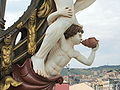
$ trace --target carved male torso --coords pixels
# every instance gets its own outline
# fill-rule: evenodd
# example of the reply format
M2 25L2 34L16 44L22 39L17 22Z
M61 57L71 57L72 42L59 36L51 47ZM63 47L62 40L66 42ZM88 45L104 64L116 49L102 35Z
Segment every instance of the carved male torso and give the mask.
M71 58L68 53L64 51L65 50L60 47L62 46L60 41L58 42L57 43L53 49L51 50L45 63L46 68L45 68L48 75L48 76L52 76L59 75L64 66L71 60ZM69 49L69 48L66 47L66 49L70 50Z

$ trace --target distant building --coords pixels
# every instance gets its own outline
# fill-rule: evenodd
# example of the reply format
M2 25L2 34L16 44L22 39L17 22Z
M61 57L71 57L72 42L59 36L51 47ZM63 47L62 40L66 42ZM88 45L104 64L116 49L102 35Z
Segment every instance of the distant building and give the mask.
M94 76L98 75L98 72L96 71L92 71L92 73Z
M93 88L84 83L79 83L81 84L77 84L70 86L70 89L68 90L95 90ZM62 89L61 88L61 90L62 90Z
M69 90L69 84L65 83L63 84L59 85L61 84L56 84L53 90Z

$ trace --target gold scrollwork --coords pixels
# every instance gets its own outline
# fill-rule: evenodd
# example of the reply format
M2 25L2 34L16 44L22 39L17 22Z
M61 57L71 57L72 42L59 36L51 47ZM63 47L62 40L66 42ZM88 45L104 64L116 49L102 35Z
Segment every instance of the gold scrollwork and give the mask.
M38 17L44 17L49 16L47 15L51 12L53 3L52 0L45 0L41 7L39 8L38 12L37 16L38 14Z
M35 53L36 47L36 16L37 10L35 8L35 10L31 16L28 23L28 32L29 30L28 39L28 53L32 55Z
M11 76L7 76L5 79L5 84L2 84L1 82L0 86L0 90L5 90L9 89L10 85L13 85L11 86L16 87L22 84L22 82L18 82L14 80Z
M2 66L4 69L8 69L8 68L11 64L12 60L11 62L12 53L12 49L11 40L12 40L11 35L7 35L4 39L4 43L6 44L2 47L2 51L3 57L2 55L3 61L2 62Z
M21 29L23 26L23 22L20 22L17 26L18 29Z

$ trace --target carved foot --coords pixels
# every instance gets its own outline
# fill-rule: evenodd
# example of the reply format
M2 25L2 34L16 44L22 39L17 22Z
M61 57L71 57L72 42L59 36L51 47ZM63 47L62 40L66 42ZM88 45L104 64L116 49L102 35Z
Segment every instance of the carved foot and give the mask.
M39 75L43 76L44 77L48 77L48 75L46 74L44 61L41 59L35 56L33 56L31 57L33 65L33 69L35 72L36 73Z

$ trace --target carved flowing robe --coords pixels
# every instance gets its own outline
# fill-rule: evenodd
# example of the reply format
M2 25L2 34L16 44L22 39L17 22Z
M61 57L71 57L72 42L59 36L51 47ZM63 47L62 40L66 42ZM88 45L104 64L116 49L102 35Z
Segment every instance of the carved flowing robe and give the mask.
M62 84L63 80L64 79L60 76L57 76L53 78L48 78L50 79L40 76L33 71L32 67L32 63L30 59L29 59L27 60L26 60L24 64L22 66L16 65L13 67L13 78L17 81L22 82L22 85L21 85L17 87L12 87L12 86L7 90L53 90L54 85L57 83Z

